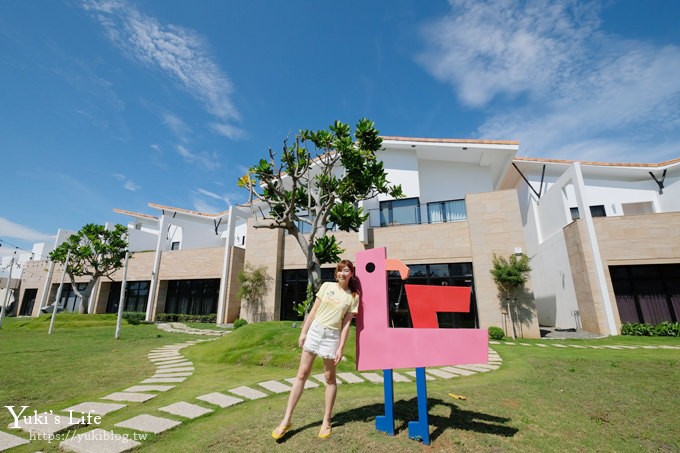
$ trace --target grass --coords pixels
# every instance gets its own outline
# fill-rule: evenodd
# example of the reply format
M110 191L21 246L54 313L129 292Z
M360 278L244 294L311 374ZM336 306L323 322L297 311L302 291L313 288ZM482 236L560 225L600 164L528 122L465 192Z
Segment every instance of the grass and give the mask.
M505 359L500 370L466 377L428 382L432 451L680 451L680 429L677 424L677 403L680 399L680 350L583 350L500 344L491 346ZM316 439L323 410L323 388L306 390L296 411L294 429L277 445L269 434L280 420L286 403L287 394L274 395L222 410L194 398L198 395L295 375L300 351L295 345L299 330L284 322L249 324L218 340L186 348L182 353L195 363L196 373L174 389L143 404L135 404L105 417L101 427L112 430L114 423L145 413L180 419L157 412L157 408L180 400L215 409L215 413L187 422L175 429L152 437L138 451L151 452L222 451L389 451L396 452L421 451L425 447L408 438L406 422L416 419L415 383L395 383L396 437L389 437L375 430L374 420L383 407L382 386L373 384L340 385L336 406L333 437L324 441ZM12 319L0 333L0 357L5 358L0 377L8 386L0 388L0 400L28 404L41 410L58 409L125 388L154 373L145 353L159 345L183 341L190 336L161 333L151 325L124 326L123 339L115 343L110 320L102 319L101 325L77 329L79 321L63 318L69 328L58 325L54 335L48 336L38 328ZM618 337L595 340L570 340L561 344L605 345L609 344L680 345L679 339L665 338ZM354 371L354 331L346 348L347 360L340 365L341 370ZM59 451L56 444L33 442L15 451ZM467 396L465 401L450 399L449 391ZM9 415L0 413L0 422L11 422ZM321 363L317 360L315 373L321 372ZM55 366L57 359L71 364ZM523 343L545 343L549 341L519 341ZM133 432L115 428L115 432Z

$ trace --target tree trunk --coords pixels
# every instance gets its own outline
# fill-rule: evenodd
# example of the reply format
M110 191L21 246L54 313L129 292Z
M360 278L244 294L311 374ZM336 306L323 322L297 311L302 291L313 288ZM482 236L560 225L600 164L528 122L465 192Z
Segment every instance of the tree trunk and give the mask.
M73 290L76 295L80 300L79 313L82 314L88 314L88 305L91 293L98 280L98 276L94 276L88 283L85 289L81 292L77 288L77 284L75 281L74 276L69 275L71 281L71 285Z

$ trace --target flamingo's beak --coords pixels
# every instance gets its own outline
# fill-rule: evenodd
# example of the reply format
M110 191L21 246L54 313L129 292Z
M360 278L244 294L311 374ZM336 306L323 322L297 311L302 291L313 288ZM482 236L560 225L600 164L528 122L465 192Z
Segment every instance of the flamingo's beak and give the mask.
M389 271L398 271L400 274L402 280L406 280L408 278L410 269L399 259L386 259L385 264L385 269Z

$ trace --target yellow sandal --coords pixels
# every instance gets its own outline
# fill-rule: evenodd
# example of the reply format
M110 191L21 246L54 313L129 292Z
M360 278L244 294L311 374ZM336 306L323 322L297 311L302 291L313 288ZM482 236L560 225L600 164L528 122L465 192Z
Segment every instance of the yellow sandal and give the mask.
M330 426L322 426L318 435L319 438L324 439L329 438L332 434L332 427Z
M276 440L282 439L291 428L293 424L287 424L289 425L282 426L280 425L275 428L272 432L272 437ZM278 429L279 433L276 433Z

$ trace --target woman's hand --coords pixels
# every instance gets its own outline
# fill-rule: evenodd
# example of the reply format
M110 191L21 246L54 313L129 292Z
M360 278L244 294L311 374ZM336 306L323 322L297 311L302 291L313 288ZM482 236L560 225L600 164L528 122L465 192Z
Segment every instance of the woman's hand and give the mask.
M336 366L342 359L343 355L343 351L339 348L338 348L334 362Z
M303 332L304 333L301 333L298 340L298 344L300 348L302 348L305 342L307 334Z

